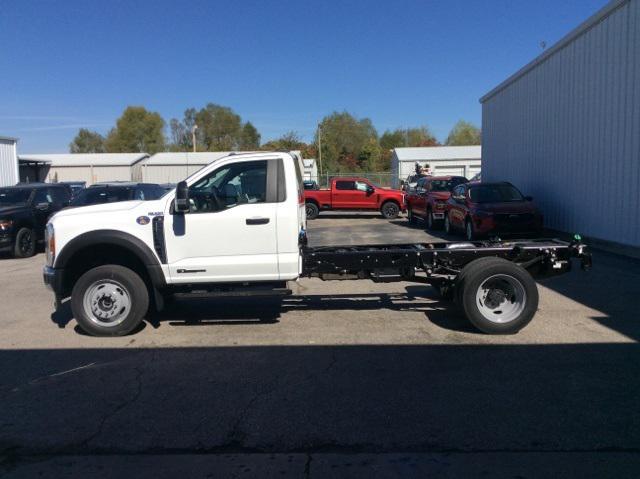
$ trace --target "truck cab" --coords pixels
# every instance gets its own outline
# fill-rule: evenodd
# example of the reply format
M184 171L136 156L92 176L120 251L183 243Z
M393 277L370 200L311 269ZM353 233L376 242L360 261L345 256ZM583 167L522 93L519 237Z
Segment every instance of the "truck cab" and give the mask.
M340 210L359 210L380 211L383 217L390 219L396 218L404 208L404 195L401 191L380 187L363 178L355 177L337 177L332 179L328 189L310 190L305 191L306 214L308 219L315 219L321 211Z

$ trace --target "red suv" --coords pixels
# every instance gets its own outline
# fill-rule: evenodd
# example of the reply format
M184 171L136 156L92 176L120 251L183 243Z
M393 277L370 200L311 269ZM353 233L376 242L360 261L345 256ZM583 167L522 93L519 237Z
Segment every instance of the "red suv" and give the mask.
M457 176L427 176L419 179L415 188L406 196L407 212L407 216L410 223L415 224L419 218L425 222L427 229L433 229L440 225L443 220L447 206L447 201L451 195L451 191L457 186L469 182L465 177Z
M467 239L471 240L491 234L503 234L518 233L536 235L543 230L543 216L532 202L532 198L523 196L517 188L508 182L498 183L467 183L455 187L447 203L447 211L445 215L445 231L449 234L455 229L464 231Z

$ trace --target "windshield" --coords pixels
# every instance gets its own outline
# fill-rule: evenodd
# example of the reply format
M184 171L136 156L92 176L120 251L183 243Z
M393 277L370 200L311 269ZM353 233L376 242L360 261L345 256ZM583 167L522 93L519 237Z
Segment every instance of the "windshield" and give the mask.
M20 189L0 189L0 205L4 206L8 205L17 204L28 203L32 191L29 189L18 188Z
M456 186L462 183L466 183L466 181L461 178L453 178L455 179L443 180L431 180L431 191L440 192L449 192Z
M511 202L515 202L524 201L524 198L520 192L514 187L510 185L482 185L484 186L475 187L470 189L470 199L476 203L488 203Z
M132 188L100 188L89 188L82 190L72 202L71 206L83 206L108 203L131 200Z

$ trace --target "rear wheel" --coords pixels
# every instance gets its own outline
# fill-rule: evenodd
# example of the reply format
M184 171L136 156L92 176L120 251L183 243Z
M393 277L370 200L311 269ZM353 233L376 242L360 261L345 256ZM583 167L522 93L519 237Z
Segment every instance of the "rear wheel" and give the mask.
M431 231L435 229L436 229L436 221L433 216L432 210L428 208L427 212L426 221L426 228Z
M33 256L36 251L36 235L34 230L24 227L25 228L20 228L16 235L14 247L14 256L18 258L25 258Z
M307 202L305 205L306 218L309 219L314 219L318 217L319 213L319 209L317 205L315 203Z
M398 204L392 201L388 201L382 205L381 209L381 213L384 218L388 219L392 219L396 218L399 214L400 210Z
M149 296L147 286L137 273L125 267L117 265L104 265L89 270L80 277L73 288L71 298L71 308L75 318L82 329L89 334L95 336L122 336L131 332L140 324L147 312L149 304Z
M514 334L524 327L531 321L537 310L539 298L536 284L531 275L523 268L507 260L500 258L491 257L478 259L468 264L460 274L456 287L458 299L466 316L473 325L481 331L490 334Z

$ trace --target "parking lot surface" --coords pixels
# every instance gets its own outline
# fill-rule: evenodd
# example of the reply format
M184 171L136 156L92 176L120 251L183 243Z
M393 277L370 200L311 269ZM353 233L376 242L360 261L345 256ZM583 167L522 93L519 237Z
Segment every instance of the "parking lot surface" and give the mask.
M191 454L211 453L188 464L239 475L350 476L392 477L431 472L446 476L480 471L505 472L504 477L545 475L553 464L573 464L584 478L602 471L636 472L640 447L640 349L640 265L636 261L596 252L592 272L575 271L540 284L540 309L530 326L514 336L486 336L475 331L452 305L427 286L408 283L375 284L369 281L327 282L305 278L294 287L295 295L281 299L230 299L179 301L135 334L121 338L90 338L77 329L66 302L56 313L41 278L43 254L27 260L0 259L0 302L2 306L0 344L0 472L24 478L41 472L110 474L123 464L165 463L173 456L177 465ZM401 218L389 222L374 215L323 215L308 224L311 245L441 241Z

